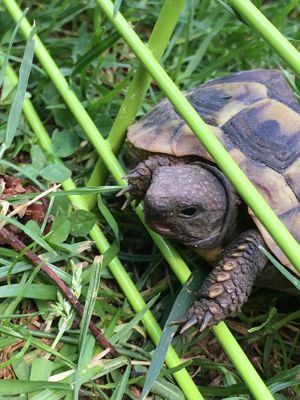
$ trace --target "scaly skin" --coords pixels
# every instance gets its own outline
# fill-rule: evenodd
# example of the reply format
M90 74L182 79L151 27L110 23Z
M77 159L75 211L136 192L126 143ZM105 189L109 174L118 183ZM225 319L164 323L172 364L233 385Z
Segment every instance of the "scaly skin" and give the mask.
M263 240L260 234L254 230L249 230L244 232L230 245L223 252L219 260L211 272L205 280L199 292L200 300L195 303L189 310L186 315L180 318L178 322L185 323L181 331L182 332L196 324L200 326L199 330L202 331L207 327L213 326L227 317L235 315L246 301L251 292L256 277L266 264L267 260L263 253L260 251L259 246L263 244Z
M173 323L185 323L181 332L196 324L200 327L200 331L212 326L228 317L236 314L247 299L252 289L256 277L268 261L259 248L264 242L259 232L253 229L245 231L239 234L238 217L239 198L233 192L225 177L220 179L220 171L216 172L216 168L208 167L201 163L190 163L189 158L179 158L170 156L154 155L139 164L132 173L127 176L129 183L128 187L119 194L129 191L134 199L140 200L146 197L145 205L147 221L153 229L171 238L207 251L212 251L219 246L225 246L217 262L213 265L213 269L204 282L199 292L199 300L189 310L186 314ZM197 209L195 216L183 214L183 210Z
M169 166L181 164L186 164L187 159L183 158L179 158L174 156L162 155L155 155L149 157L145 160L141 162L127 175L125 177L128 181L128 187L122 190L118 194L118 196L130 191L131 198L139 201L143 200L150 185L152 179L152 175L156 168L163 166Z

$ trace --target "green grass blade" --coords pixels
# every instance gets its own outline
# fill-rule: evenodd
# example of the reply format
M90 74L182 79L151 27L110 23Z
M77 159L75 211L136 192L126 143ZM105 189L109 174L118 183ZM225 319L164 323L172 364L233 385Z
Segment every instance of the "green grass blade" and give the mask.
M155 296L145 305L145 307L136 314L134 318L116 333L110 340L112 344L115 344L122 340L123 337L127 337L127 334L133 329L135 325L137 325L147 311L154 305L157 300L159 296L159 294Z
M272 254L264 248L265 247L259 246L260 250L264 253L271 262L281 273L283 275L300 291L300 280L295 276L288 271L284 266L280 264Z
M11 108L8 120L6 136L5 135L4 149L8 148L11 144L16 134L22 110L23 103L25 96L34 55L34 49L35 43L34 39L35 31L35 27L33 27L30 33L25 49L23 58L21 63L19 75L20 76L14 99ZM20 24L23 23L21 19Z
M53 382L43 381L27 381L15 380L4 380L0 381L0 395L16 395L24 393L29 393L44 389L47 387L52 388L63 390L71 391L71 385L69 384Z
M119 33L114 33L106 37L98 44L94 46L89 50L78 60L77 61L72 72L72 76L74 77L90 64L93 60L114 44L120 37Z
M12 34L10 40L6 54L5 58L0 70L0 87L2 87L3 83L4 75L5 77L6 69L8 64L11 51L13 44L15 40L16 35L19 29L21 23L24 17L27 13L29 9L25 9L16 25Z
M80 391L81 379L80 380L81 371L84 366L83 360L86 352L87 347L89 325L92 315L94 307L97 297L103 265L102 264L103 256L96 256L93 263L91 267L91 275L87 294L85 304L83 316L81 322L79 340L79 354L77 367L75 372L74 383L74 400L78 397L79 389Z
M118 385L113 394L111 397L111 400L122 400L124 397L127 383L130 376L131 370L131 366L130 362L127 366L125 371L122 376L121 380L118 384Z
M150 366L146 374L143 390L141 396L142 400L146 398L158 376L163 365L168 348L179 326L172 326L170 323L186 312L190 305L196 300L199 287L199 283L203 281L204 277L203 272L199 269L194 271L188 281L182 288L174 303L174 304L166 322L159 343L153 353L153 354Z
M23 289L14 300L10 303L5 312L5 315L10 314L12 314L16 309L18 305L22 300L24 296L24 294L27 289L32 283L34 279L39 272L42 264L40 264L40 265L34 268L29 278L24 284L24 288Z
M115 0L115 3L113 12L113 16L115 17L117 13L118 13L121 6L123 0Z
M25 283L20 283L18 284L5 285L0 287L0 298L12 298L18 296L22 293L23 296L27 298L37 299L44 300L55 300L56 298L57 289L53 286L42 284L31 284L25 288Z
M45 190L45 186L38 181L35 177L36 176L29 175L31 174L24 173L24 170L16 165L6 160L2 159L0 159L0 164L2 164L18 172L22 175L26 177L33 182L34 182L34 184L42 190Z
M0 221L1 219L9 223L14 225L22 231L28 236L35 242L38 244L43 248L51 253L56 254L56 252L49 246L45 240L40 237L37 233L32 230L26 225L24 225L19 222L15 219L4 215L0 215Z
M40 349L45 352L51 354L59 359L71 368L74 368L75 366L68 358L61 354L57 351L49 346L48 346L41 341L37 340L33 338L31 344L32 342L32 346L34 346L39 349ZM7 336L16 338L21 339L25 341L26 340L31 336L28 332L28 331L22 328L18 329L17 331L15 326L11 325L11 327L9 326L0 325L0 333Z
M118 225L113 216L109 210L105 205L102 200L102 199L99 193L98 198L98 207L102 215L105 219L108 225L109 225L113 232L115 239L111 246L105 252L103 255L103 268L107 266L115 256L119 253L120 247L119 233L119 229Z
M201 62L206 52L214 37L222 30L229 19L228 15L224 15L220 20L216 21L215 22L215 26L216 25L209 33L203 41L194 55L189 62L184 72L178 78L180 81L186 78L191 76L197 67Z
M250 25L255 28L266 41L273 47L276 52L292 69L299 78L300 76L300 54L297 50L281 33L252 3L250 0L226 0L239 14L243 16Z
M29 337L24 344L23 347L20 352L16 353L16 354L9 358L10 359L1 363L0 364L0 369L5 368L10 365L14 363L18 360L22 358L26 353L31 344L32 339L33 338ZM1 391L1 387L0 389Z

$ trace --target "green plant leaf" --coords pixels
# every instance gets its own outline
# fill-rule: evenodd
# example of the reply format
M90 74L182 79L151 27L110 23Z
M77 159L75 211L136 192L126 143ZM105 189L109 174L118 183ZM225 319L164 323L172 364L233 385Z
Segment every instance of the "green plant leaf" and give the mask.
M55 164L51 164L44 168L40 171L40 175L46 180L51 182L55 182L59 183L63 182L71 177L71 171L62 164L58 163L53 163Z
M75 236L76 237L86 236L90 232L94 225L96 221L96 218L94 214L90 212L83 210L75 210L77 211L73 212L70 218L70 224L71 226L70 231L71 235Z
M55 217L51 227L51 232L49 236L47 236L47 240L48 240L52 243L59 244L63 243L68 237L70 232L70 222L65 215L62 214Z
M79 138L77 134L72 130L68 130L66 129L61 131L57 130L53 133L52 139L54 148L56 155L63 158L68 157L74 153L78 148L79 142Z

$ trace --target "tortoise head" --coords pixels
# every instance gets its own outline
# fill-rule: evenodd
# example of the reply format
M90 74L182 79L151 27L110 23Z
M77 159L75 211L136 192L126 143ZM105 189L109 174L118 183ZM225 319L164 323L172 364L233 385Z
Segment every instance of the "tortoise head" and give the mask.
M154 171L151 184L146 194L145 201L145 208L146 222L152 229L165 236L181 242L186 245L206 249L212 248L221 243L224 236L228 234L231 216L236 216L236 203L232 197L233 189L229 183L220 178L221 173L214 167L198 163L196 164L167 166L159 167ZM231 224L235 225L235 217ZM231 191L228 195L228 187Z

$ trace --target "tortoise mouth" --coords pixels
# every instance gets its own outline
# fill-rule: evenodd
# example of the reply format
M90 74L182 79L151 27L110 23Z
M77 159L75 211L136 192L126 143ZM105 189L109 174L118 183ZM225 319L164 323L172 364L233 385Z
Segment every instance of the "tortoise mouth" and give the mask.
M172 236L172 230L166 226L158 222L153 222L153 221L149 224L151 228L151 229L165 236Z

